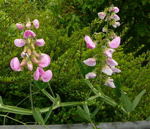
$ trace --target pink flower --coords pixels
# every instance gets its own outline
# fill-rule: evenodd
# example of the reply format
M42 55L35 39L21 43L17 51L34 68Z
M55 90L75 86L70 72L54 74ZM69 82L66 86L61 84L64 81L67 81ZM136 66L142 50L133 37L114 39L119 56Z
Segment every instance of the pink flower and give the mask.
M85 60L82 62L88 66L95 66L96 64L96 59L94 58L89 58Z
M14 57L10 62L10 66L12 70L17 71L21 71L21 68L19 60L17 57Z
M24 38L29 38L37 36L36 35L33 31L29 30L26 30L24 33Z
M39 28L39 22L36 18L33 22L34 27L37 29Z
M107 57L112 58L112 54L116 51L113 49L109 48L105 50L104 53Z
M106 66L102 68L102 72L106 74L106 75L110 75L110 77L113 73L112 69L108 66L106 64Z
M23 30L24 29L24 25L19 23L16 23L16 27L20 30Z
M113 7L109 10L112 12L117 13L119 12L119 8L117 7Z
M22 39L16 39L15 38L14 43L17 47L23 47L25 45L25 41Z
M88 79L92 79L96 77L96 74L94 72L90 72L84 76L86 77L84 78Z
M112 48L118 48L120 44L121 40L121 38L119 37L114 38L109 44L109 47Z
M36 41L36 45L39 46L44 46L45 42L44 39L37 39Z
M114 14L114 16L113 14L111 18L115 20L116 21L120 20L120 17L116 14Z
M114 72L112 73L120 73L121 71L121 70L113 66L112 68L111 66L111 70Z
M106 61L107 65L111 66L109 67L115 66L119 65L118 64L114 59L110 58L109 57Z
M40 55L40 59L38 65L39 63L39 67L43 67L43 68L48 66L49 65L51 60L49 55L43 53Z
M106 13L104 12L99 12L98 15L99 18L103 20L106 16Z
M85 40L87 48L93 49L97 46L96 45L89 36L85 36L84 40Z
M52 79L52 75L53 77L52 72L51 70L44 71L43 68L39 67L37 67L36 71L34 73L34 78L35 80L39 80L39 79L43 81L43 82L47 82Z
M32 71L33 69L33 65L31 61L30 60L27 64L27 66L28 70Z
M29 28L31 27L31 22L27 22L26 27Z
M114 80L110 78L108 78L105 82L105 84L103 84L112 88L116 88L115 83L114 85Z
M116 28L120 26L120 22L115 22L115 23L111 25L115 28Z

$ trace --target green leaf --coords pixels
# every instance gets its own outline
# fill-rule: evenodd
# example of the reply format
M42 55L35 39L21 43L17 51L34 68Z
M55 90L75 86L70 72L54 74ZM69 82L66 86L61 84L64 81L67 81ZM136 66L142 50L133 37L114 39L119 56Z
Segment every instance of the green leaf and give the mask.
M132 110L134 110L140 101L142 96L146 93L146 90L145 89L141 91L135 98L133 102L133 105Z
M123 92L122 93L121 98L121 102L124 108L127 112L131 112L132 110L132 103L128 96Z
M42 116L40 112L40 109L38 108L34 108L33 111L33 116L36 122L41 125L44 125L45 123Z
M3 105L3 101L1 95L0 98L0 106Z
M77 108L77 112L81 118L88 121L89 123L91 120L91 119L88 113L86 113L79 105Z
M45 116L44 122L46 123L50 116L52 112L52 107L50 107L48 112L46 114L46 118Z

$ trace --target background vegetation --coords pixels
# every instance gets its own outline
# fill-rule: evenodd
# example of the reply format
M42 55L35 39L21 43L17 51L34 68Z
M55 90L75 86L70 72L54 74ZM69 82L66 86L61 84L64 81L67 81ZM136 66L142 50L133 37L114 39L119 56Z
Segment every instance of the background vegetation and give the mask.
M0 0L0 94L3 98L4 104L13 105L18 105L21 107L30 108L30 87L32 86L34 105L40 107L45 107L51 104L34 85L34 83L31 76L29 76L29 72L13 72L8 65L12 57L18 56L21 51L20 49L15 47L13 43L14 39L20 36L20 32L15 27L15 23L24 22L29 18L32 20L36 18L40 20L40 28L37 32L39 38L44 38L46 42L46 46L40 49L45 53L50 54L52 62L49 68L53 71L54 77L50 83L50 85L54 92L60 95L63 101L78 101L83 100L88 97L90 93L89 89L80 79L79 68L77 62L79 58L81 60L87 57L81 52L86 48L83 39L85 34L92 34L95 30L92 24L97 17L97 13L101 11L106 7L108 7L113 4L120 8L119 16L121 17L121 26L115 31L122 37L122 44L118 51L115 54L115 59L119 62L119 66L122 71L122 73L118 75L114 75L115 81L118 87L126 92L132 100L141 90L146 89L146 93L142 99L139 105L134 112L132 112L129 116L124 114L119 110L112 107L102 102L94 102L93 106L89 106L92 111L95 107L99 107L99 111L94 119L98 122L105 121L127 121L146 120L150 115L150 102L149 104L150 96L150 55L149 24L149 16L148 9L150 5L150 0L136 0L132 1L114 0L58 0ZM82 122L85 120L80 119L76 112L76 107L70 107L68 108L61 108L52 113L50 118L47 124L76 123ZM104 91L107 94L115 99L120 99L117 90L102 86L104 85L97 78L93 83L97 86L101 87ZM8 115L25 122L34 121L33 117L10 114ZM6 119L5 124L19 124ZM0 124L3 124L3 118L0 119ZM39 82L35 85L43 85L43 83ZM48 92L51 89L47 88Z

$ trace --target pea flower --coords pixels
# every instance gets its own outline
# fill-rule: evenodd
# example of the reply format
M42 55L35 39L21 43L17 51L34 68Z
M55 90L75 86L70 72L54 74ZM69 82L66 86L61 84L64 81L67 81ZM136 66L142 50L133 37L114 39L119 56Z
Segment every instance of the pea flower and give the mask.
M39 22L36 18L34 21L33 19L33 24L36 29L40 28L39 27Z
M49 65L51 60L49 55L43 53L40 55L40 59L38 65L39 63L39 67L43 67L43 68L48 66Z
M26 27L29 28L31 27L31 22L27 22Z
M111 7L110 10L111 12L118 13L119 12L119 8L117 7Z
M19 23L16 23L16 27L20 30L23 30L24 29L24 25Z
M113 73L112 69L107 65L102 68L102 72L106 74L106 75L110 75L110 77Z
M96 59L94 58L89 58L85 60L82 62L88 66L95 66L96 64Z
M114 85L114 80L110 78L108 78L105 82L105 84L103 84L112 88L116 88L115 83Z
M115 23L111 25L115 28L116 28L120 26L120 22L115 22Z
M109 47L112 48L118 48L120 44L121 40L121 38L120 37L116 37L109 43Z
M99 12L98 15L99 18L103 20L106 16L106 13L104 12Z
M21 71L21 68L19 60L17 57L14 57L10 62L10 66L12 70L17 71Z
M114 59L110 58L109 57L106 61L107 65L111 66L109 67L115 66L119 65L118 64Z
M94 49L96 46L96 42L95 44L89 36L85 36L84 40L85 40L87 48Z
M34 80L39 80L39 79L43 81L43 82L47 82L51 80L53 75L52 74L51 70L44 71L43 68L39 67L37 67L36 71L34 73Z
M117 14L113 14L115 15L112 15L112 19L116 20L114 21L119 21L120 19L120 18Z
M27 30L24 32L24 36L25 40L27 38L32 38L36 36L36 35L33 31L29 30Z
M114 73L120 73L121 71L121 70L113 66L112 65L111 69L113 72Z
M116 51L114 49L108 48L104 51L105 56L110 57L108 58L112 58L112 54Z
M25 45L25 41L22 39L16 39L15 38L14 43L17 47L23 47Z
M37 39L36 41L36 45L39 46L44 46L45 42L44 39Z
M86 77L84 78L88 79L92 79L96 77L96 73L92 72L90 72L84 76Z

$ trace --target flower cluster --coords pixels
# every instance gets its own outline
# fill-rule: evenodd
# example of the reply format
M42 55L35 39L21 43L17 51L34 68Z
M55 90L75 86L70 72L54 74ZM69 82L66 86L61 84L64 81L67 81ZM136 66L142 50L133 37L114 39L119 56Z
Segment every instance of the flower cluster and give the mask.
M17 23L16 26L18 29L23 31L23 38L21 39L15 39L14 42L15 46L20 47L24 47L22 52L21 55L22 59L21 64L18 58L19 57L14 57L10 62L10 66L12 70L17 71L22 71L26 66L27 68L27 69L31 71L34 69L34 65L37 66L36 70L34 73L34 79L37 80L42 80L43 82L47 82L52 79L52 71L50 70L44 71L43 67L44 68L50 65L51 60L49 55L42 53L36 51L36 47L39 47L44 46L45 42L44 39L36 39L36 34L30 29L33 27L36 29L40 28L39 27L39 21L36 19L31 22L27 22L26 24Z
M120 46L121 38L114 33L111 33L110 37L107 37L106 40L107 42L105 46L104 47L104 54L106 57L105 65L103 66L101 71L108 76L105 82L105 85L111 87L111 88L115 88L116 87L114 83L114 81L110 76L115 73L119 73L122 71L119 69L115 67L119 64L111 57L113 57L113 53L116 51L114 50ZM119 16L116 13L120 12L118 7L109 7L111 8L107 8L106 11L102 12L99 12L98 15L100 19L106 21L112 26L115 28L117 27L115 26L114 27L114 23L116 25L116 24L120 25L120 23L116 21L120 20ZM87 48L92 49L96 48L96 43L92 41L92 40L89 36L85 36L84 40L85 40ZM88 66L92 67L96 65L96 59L94 58L89 58L85 60L82 62ZM85 77L87 79L95 78L96 77L96 73L94 72L89 72L91 73L87 73ZM103 32L108 32L106 31L104 31L104 27L103 30ZM108 30L108 26L107 25L107 30Z

